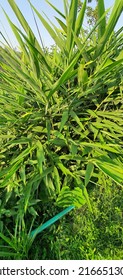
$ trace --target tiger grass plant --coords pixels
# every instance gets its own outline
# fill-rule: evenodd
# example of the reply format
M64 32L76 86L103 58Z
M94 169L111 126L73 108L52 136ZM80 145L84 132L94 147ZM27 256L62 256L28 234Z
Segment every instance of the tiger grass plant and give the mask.
M1 146L0 155L1 162L0 171L0 190L1 208L0 212L1 220L1 237L5 242L6 226L10 229L20 222L19 231L26 222L27 236L30 228L29 220L33 219L35 227L41 213L40 223L45 220L43 210L52 203L56 209L74 205L78 208L87 203L90 211L94 211L89 199L89 189L91 185L96 187L101 175L104 174L107 181L109 178L122 188L123 184L123 103L122 99L123 89L123 28L115 32L115 27L123 9L123 0L116 0L108 20L103 0L98 0L98 20L92 30L86 33L83 26L87 3L85 0L80 11L78 11L78 0L64 1L64 14L60 11L50 2L46 1L58 14L57 20L59 27L55 26L52 22L45 17L27 0L33 12L34 20L37 16L55 42L52 50L47 50L37 39L15 1L7 0L21 25L20 29L15 25L4 10L7 19L18 41L20 51L15 51L9 44L0 48L0 142Z

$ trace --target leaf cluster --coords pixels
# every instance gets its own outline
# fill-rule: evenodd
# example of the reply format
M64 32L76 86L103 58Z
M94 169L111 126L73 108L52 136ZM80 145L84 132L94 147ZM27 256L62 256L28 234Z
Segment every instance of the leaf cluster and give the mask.
M16 52L9 46L1 47L0 70L0 142L1 146L0 153L1 164L0 169L0 177L1 221L5 220L10 228L15 227L20 233L23 226L28 237L32 225L37 226L41 214L43 220L43 211L49 203L54 203L55 207L65 207L73 204L78 208L86 203L92 212L88 193L91 184L96 187L101 172L121 187L123 182L123 153L122 149L123 141L123 106L122 102L123 80L123 52L122 47L123 43L122 28L115 34L114 29L123 9L122 0L115 1L114 7L106 25L106 13L103 0L98 1L98 20L87 36L83 31L83 22L87 4L85 0L78 14L78 0L64 1L64 14L48 1L49 5L58 13L57 19L60 29L50 22L29 2L31 7L55 42L55 46L50 52L40 45L29 25L16 4L14 0L7 0L20 23L21 29L14 25L8 15L4 12L20 46L20 52ZM1 223L1 238L6 239L3 235L6 231ZM14 232L14 236L20 236ZM32 223L28 222L32 219Z

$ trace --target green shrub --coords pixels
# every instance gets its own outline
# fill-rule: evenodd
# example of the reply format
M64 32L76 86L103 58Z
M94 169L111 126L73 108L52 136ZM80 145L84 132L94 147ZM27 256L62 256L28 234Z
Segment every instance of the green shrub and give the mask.
M53 213L58 213L61 208L74 204L78 208L87 204L92 214L92 210L90 190L94 185L97 190L97 184L103 174L116 183L116 187L122 187L123 179L123 153L122 149L123 141L123 112L122 97L123 53L121 47L123 42L122 29L114 32L116 24L122 12L123 4L121 0L116 0L110 16L106 25L106 14L103 0L98 1L98 20L96 24L88 34L83 31L83 23L87 1L85 0L81 9L78 13L78 0L71 0L68 6L64 0L65 14L57 10L60 29L48 23L29 1L33 10L55 41L55 46L50 52L40 45L29 25L16 4L14 0L7 0L20 23L21 29L14 25L9 17L5 12L8 21L18 41L21 52L17 52L9 46L1 47L0 74L0 143L1 147L0 154L1 163L0 170L0 236L3 241L4 249L2 246L1 256L8 256L11 248L11 255L15 258L28 258L29 250L32 245L30 238L31 230L48 219L48 206L52 205ZM55 11L56 7L49 3ZM4 247L7 241L8 247Z

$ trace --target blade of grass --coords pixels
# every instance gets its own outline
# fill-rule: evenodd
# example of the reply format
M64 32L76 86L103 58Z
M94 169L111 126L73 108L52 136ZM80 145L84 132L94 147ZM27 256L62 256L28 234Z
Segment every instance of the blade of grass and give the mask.
M103 37L100 38L102 39L98 42L98 46L97 46L95 54L94 59L98 57L103 50L112 33L113 32L119 18L123 10L123 1L119 0L115 0L115 2L113 8L113 9L110 16L104 33Z
M71 0L69 12L69 15L67 19L67 39L66 46L68 54L72 53L71 52L72 47L73 49L73 41L74 37L73 36L73 32L75 32L75 26L77 14L78 4L78 0Z
M75 32L76 36L79 36L80 31L82 26L85 14L86 8L87 0L84 0L82 7L77 18L75 26Z
M98 28L98 38L100 39L103 35L105 33L106 25L106 18L105 16L99 25ZM104 0L99 0L98 3L98 19L100 19L105 12L105 9Z
M85 176L85 188L87 186L93 173L94 166L93 163L89 162L87 165Z

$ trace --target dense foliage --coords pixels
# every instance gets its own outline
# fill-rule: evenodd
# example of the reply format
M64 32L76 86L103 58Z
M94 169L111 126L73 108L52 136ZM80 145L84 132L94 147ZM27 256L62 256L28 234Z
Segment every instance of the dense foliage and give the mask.
M49 208L52 209L52 215L58 212L62 208L74 204L77 208L88 205L91 216L94 211L90 197L90 189L93 187L97 188L103 175L106 189L109 180L117 188L122 188L123 178L123 105L122 101L123 87L123 37L122 28L114 33L114 28L123 9L123 4L122 0L116 0L106 25L106 14L103 0L98 0L98 20L90 32L86 35L83 28L83 22L87 4L85 0L78 13L78 0L64 1L64 14L47 1L59 15L57 19L60 29L51 23L49 24L29 1L32 8L56 43L50 52L40 45L26 20L13 0L7 0L18 19L22 28L21 30L13 24L6 12L6 16L20 46L21 52L15 52L9 45L5 48L1 46L0 95L0 143L1 147L0 154L1 161L0 172L0 228L1 246L5 245L0 254L6 257L11 255L14 259L28 257L28 252L33 241L29 237L31 229L48 219Z
M91 189L90 196L91 204L93 208L93 214L88 210L87 206L81 208L71 213L64 218L55 226L53 226L43 233L40 237L36 239L29 253L29 259L37 259L76 260L102 260L106 259L115 260L121 260L123 255L123 203L122 199L123 193L123 189L119 187L116 188L115 184L111 184L110 180L106 181L106 185L104 175L100 181L101 185L96 188Z

